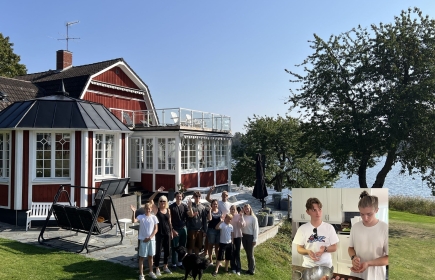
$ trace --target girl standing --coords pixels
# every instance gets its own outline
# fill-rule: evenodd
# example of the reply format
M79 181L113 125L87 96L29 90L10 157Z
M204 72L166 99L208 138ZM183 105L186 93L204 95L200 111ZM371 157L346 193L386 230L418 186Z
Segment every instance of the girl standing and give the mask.
M258 222L257 218L252 210L251 206L249 204L245 204L243 209L244 213L244 217L245 225L242 229L242 243L244 248L246 252L248 264L248 269L247 273L251 275L255 275L255 268L254 247L256 244L258 236L259 228Z
M245 225L244 216L242 208L232 205L230 208L230 212L233 216L231 223L233 227L234 242L234 246L231 261L231 269L234 274L240 275L241 269L240 253L242 238L242 229Z

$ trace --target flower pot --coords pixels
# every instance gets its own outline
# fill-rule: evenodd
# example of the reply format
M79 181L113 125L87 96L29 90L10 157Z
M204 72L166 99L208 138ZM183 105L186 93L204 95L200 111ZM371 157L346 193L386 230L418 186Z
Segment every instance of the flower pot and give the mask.
M268 219L267 226L273 226L274 222L274 217L275 219L274 215L268 215Z
M262 214L264 215L258 215L257 219L258 218L259 227L263 227L267 226L268 220L268 215L266 214Z

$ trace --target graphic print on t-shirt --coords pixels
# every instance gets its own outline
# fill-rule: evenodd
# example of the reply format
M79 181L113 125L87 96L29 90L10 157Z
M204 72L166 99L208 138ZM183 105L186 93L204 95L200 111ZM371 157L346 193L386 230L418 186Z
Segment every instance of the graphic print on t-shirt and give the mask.
M324 236L317 236L317 237L316 239L314 234L313 234L308 238L307 243L321 242L325 242L326 237Z

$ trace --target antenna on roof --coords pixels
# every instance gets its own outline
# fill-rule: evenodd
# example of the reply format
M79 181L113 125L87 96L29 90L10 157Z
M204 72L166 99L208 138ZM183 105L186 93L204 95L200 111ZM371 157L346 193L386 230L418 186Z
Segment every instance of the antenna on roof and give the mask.
M66 25L67 33L66 38L62 39L57 39L60 40L66 40L67 46L66 50L68 51L68 41L72 39L81 39L79 38L75 38L69 37L68 33L69 29L69 25L70 27L71 25L79 23L79 21L75 21L73 22L67 22Z

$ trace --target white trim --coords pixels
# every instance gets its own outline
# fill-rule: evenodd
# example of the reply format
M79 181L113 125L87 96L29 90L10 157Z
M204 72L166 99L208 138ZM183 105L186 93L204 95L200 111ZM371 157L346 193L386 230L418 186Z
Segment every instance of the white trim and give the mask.
M88 178L89 175L87 171L88 169L89 164L88 160L89 154L89 147L88 143L89 137L88 138L89 132L90 131L82 131L81 134L82 141L81 150L81 154L83 155L81 161L81 168L80 172L84 175L81 178L81 186L87 186ZM80 188L80 205L81 207L85 207L89 206L88 204L86 191L88 190L84 188ZM87 187L91 187L93 186L89 186Z
M107 93L93 90L87 90L88 93L92 93L106 96L120 98L118 99L123 99L131 101L145 102L145 100L141 99L128 97L120 95Z
M23 157L23 148L22 150L23 142L23 131L18 131L17 130L15 140L16 138L15 155L15 176L14 180L15 184L14 189L14 196L15 194L14 201L14 209L17 210L22 210L22 202L23 194L22 189L23 167L22 169Z
M90 84L108 88L118 90L136 94L145 95L146 93L146 92L142 90L138 90L130 88L117 85L94 80L93 81L92 79Z

